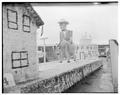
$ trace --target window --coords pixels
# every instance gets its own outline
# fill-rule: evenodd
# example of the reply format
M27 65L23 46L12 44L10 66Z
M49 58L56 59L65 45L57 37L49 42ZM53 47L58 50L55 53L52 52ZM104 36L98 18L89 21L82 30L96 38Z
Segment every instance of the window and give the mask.
M7 9L7 18L8 24L8 28L17 30L18 28L18 24L17 23L18 19L17 16L17 12L10 9Z
M28 52L26 51L22 51L18 52L12 52L11 56L12 60L12 68L14 69L18 68L27 67L29 65L28 58Z
M30 17L26 15L23 15L23 31L26 32L30 32Z

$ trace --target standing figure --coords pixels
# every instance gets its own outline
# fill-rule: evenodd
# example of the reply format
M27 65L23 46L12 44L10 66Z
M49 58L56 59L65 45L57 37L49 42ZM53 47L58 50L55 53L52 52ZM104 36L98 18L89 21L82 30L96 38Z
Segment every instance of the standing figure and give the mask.
M65 59L67 59L68 64L70 61L71 54L74 55L73 51L74 53L74 48L71 48L74 46L72 40L72 31L66 29L66 27L69 23L63 19L61 19L61 21L59 23L61 31L60 34L60 42L58 46L59 46L60 50L60 62L63 63L61 62Z

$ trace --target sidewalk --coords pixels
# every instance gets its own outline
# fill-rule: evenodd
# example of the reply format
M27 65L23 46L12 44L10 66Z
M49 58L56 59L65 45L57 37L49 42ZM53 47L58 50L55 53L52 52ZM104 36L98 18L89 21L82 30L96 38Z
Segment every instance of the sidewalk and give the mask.
M57 61L53 62L50 62L39 64L39 78L43 79L50 78L50 77L58 75L65 72L70 71L73 69L84 66L84 65L89 64L96 61L101 60L99 59L92 59L94 60L89 60L79 61L81 60L76 61L72 61L69 63L68 63L65 61L62 63L57 62L59 61L55 62Z
M54 69L58 68L59 66L64 68L65 66L69 66L70 69L71 65L78 66L76 67L82 66L89 63L99 60L100 59L93 59L89 60L81 60L73 61L72 59L70 63L67 63L67 61L63 61L61 64L59 61L55 61L43 63L41 63L37 66L39 66L39 71L41 72L42 70L42 72L47 70Z

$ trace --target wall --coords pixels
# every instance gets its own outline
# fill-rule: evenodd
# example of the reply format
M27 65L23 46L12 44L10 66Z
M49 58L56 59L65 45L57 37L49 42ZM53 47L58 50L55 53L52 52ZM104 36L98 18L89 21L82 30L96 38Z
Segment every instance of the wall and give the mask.
M113 83L115 92L119 92L117 91L118 87L118 46L115 42L114 40L110 40L109 42L110 46L110 55L111 59L112 73Z
M23 18L23 13L27 14L29 17L29 14L25 8L24 6L18 5L3 5L3 73L12 73L14 77L16 83L20 81L26 80L30 78L32 78L33 75L35 75L36 71L37 71L36 60L36 31L37 27L35 23L33 18L31 18L30 23L30 33L25 32L24 33L22 28L23 22L22 24L23 19L22 16ZM15 69L12 69L11 56L11 52L14 51L28 51L28 54L29 66L27 67ZM18 17L18 30L10 29L9 29L7 25L8 25L7 18L7 8L13 10L17 11ZM33 74L32 76L31 71Z
M15 87L14 88L12 87L14 89L5 89L5 92L10 92L10 90L13 94L13 92L20 93L49 93L62 92L69 88L73 85L87 76L91 73L98 69L102 66L102 61L100 60L96 60L98 61L95 61L91 63L81 66L71 70L67 71L63 73L57 74L57 75L43 80L39 79L33 81L25 84L23 86ZM18 89L19 87L19 91Z

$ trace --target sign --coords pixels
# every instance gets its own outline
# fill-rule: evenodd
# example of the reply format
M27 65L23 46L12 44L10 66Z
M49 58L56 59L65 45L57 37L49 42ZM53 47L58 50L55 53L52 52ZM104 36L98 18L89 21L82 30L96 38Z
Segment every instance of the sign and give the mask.
M15 86L15 82L12 74L10 73L5 73L3 77L3 83L4 87L8 87Z

